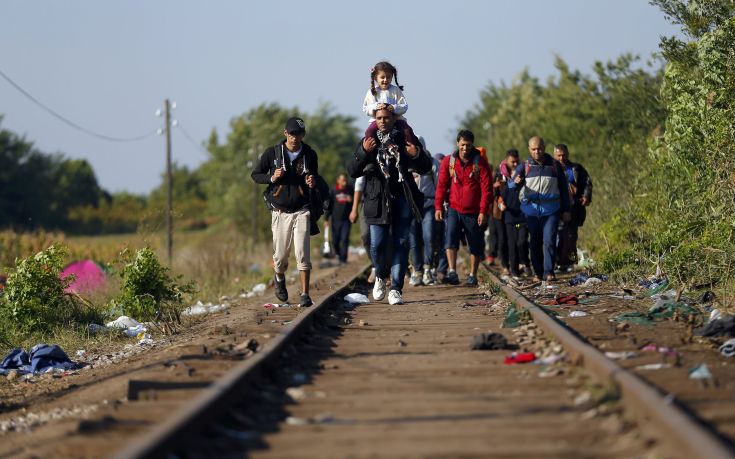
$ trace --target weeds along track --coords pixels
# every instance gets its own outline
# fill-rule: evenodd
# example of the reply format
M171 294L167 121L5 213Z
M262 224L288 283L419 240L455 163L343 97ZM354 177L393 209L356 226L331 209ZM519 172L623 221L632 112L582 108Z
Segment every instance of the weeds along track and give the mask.
M201 396L177 416L136 441L116 458L169 457L185 458L378 457L602 457L606 458L657 457L678 457L675 448L667 449L667 439L658 437L619 408L613 394L571 363L560 360L550 368L534 365L502 365L510 350L474 351L468 347L473 336L489 330L499 331L508 302L499 296L464 286L426 286L404 289L406 305L392 306L380 301L352 308L339 300L339 295L313 309L284 339L250 361L250 377L242 368L212 385L227 398L213 402L217 409L210 411L214 395ZM530 324L514 331L501 330L513 342L523 343L523 348L558 346L554 338L544 334L536 324ZM351 290L367 294L369 286L361 280ZM234 387L227 382L241 381Z
M635 364L615 361L607 357L599 348L621 350L638 349L646 343L679 340L678 344L688 341L685 330L678 330L681 337L676 337L676 324L670 324L669 329L654 330L650 328L639 328L621 327L626 333L619 333L620 326L601 325L599 321L607 321L607 315L598 318L596 323L586 323L574 319L558 320L559 313L547 307L542 307L533 302L519 290L502 281L490 270L490 280L503 291L508 299L520 307L528 310L534 322L547 333L555 336L564 346L572 360L580 364L593 375L598 382L612 388L618 395L624 409L656 430L656 436L663 439L675 449L677 455L690 458L735 458L732 435L735 424L735 402L729 389L714 391L712 387L694 391L686 389L695 384L683 370L674 375L668 373L663 379L649 378L650 372L637 372ZM614 310L604 301L596 306L603 313ZM636 356L645 363L650 363L651 356ZM620 310L629 310L630 305L622 305ZM677 367L683 357L677 353ZM719 405L719 409L712 410L712 404ZM701 348L696 353L701 360ZM610 298L608 302L621 301ZM681 390L682 397L675 396ZM565 295L557 290L556 295ZM664 364L664 368L675 365Z

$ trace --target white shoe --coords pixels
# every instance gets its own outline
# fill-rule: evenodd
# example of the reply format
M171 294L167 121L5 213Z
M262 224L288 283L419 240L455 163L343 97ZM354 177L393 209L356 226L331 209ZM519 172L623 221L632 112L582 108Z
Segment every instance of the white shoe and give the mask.
M390 290L389 294L388 295L388 301L390 305L399 305L404 304L404 302L401 293L397 290Z
M419 271L415 271L411 274L409 284L413 286L418 286L422 285L422 275Z
M434 284L430 268L427 266L425 266L423 274L423 284L428 285Z
M372 293L374 300L379 301L383 299L385 295L385 283L383 279L377 278L376 277L373 289L373 293Z

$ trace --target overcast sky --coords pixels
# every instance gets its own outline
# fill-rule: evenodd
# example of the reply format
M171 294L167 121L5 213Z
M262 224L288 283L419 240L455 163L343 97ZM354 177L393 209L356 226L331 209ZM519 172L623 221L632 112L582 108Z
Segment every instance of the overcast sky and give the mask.
M478 101L478 92L489 82L509 81L525 68L542 79L554 73L553 59L557 53L573 67L588 72L595 61L613 59L627 51L647 57L658 50L659 37L677 32L657 9L644 0L588 0L400 1L373 3L350 1L143 1L52 1L4 0L0 33L0 70L43 103L74 122L97 133L115 137L133 137L154 131L163 124L154 114L166 96L178 104L173 116L196 142L190 142L179 129L173 130L173 149L175 161L194 167L206 159L206 154L196 147L215 127L222 137L228 132L230 119L266 101L311 111L321 102L331 102L339 112L356 116L361 130L367 123L361 112L361 102L368 87L370 66L385 58L396 64L409 106L406 117L416 132L425 137L432 152L448 152L453 146L451 135L458 127L458 119ZM5 81L0 79L0 114L5 115L1 126L26 136L42 150L90 160L103 187L111 191L147 192L158 184L164 167L164 140L156 134L139 142L117 143L97 139L67 126L36 106Z

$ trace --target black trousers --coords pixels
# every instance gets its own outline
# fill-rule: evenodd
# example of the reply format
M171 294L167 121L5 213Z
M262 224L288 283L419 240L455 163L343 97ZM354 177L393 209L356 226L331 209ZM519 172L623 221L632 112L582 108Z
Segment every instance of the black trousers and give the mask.
M348 220L332 220L331 224L332 226L332 233L334 249L339 261L346 262L348 253L349 243L349 235L351 227L351 222Z
M501 267L508 268L509 264L509 259L507 247L508 241L506 233L506 228L504 223L502 220L498 220L491 217L490 222L491 241L490 256L500 259Z
M509 223L505 225L505 231L507 238L507 250L509 261L509 269L512 275L519 276L519 264L523 264L530 267L529 255L528 228L526 223Z

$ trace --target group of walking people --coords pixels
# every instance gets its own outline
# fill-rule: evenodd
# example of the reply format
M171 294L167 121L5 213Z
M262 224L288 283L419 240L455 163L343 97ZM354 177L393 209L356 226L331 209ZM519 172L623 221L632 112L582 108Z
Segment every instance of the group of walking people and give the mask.
M341 264L347 261L350 225L359 221L362 241L374 266L369 281L373 283L372 296L377 302L387 297L390 305L403 304L403 287L411 259L411 284L418 285L440 282L456 285L461 282L457 270L457 254L462 241L466 244L470 255L465 284L477 286L477 271L486 254L485 230L493 234L488 261L500 260L504 274L512 276L532 275L535 281L555 279L555 265L570 266L576 255L577 228L584 223L585 209L591 202L592 183L584 168L569 161L569 149L561 143L554 148L555 158L546 153L544 140L536 135L528 140L529 158L521 162L518 150L509 150L494 174L483 148L476 147L473 132L461 129L456 138L457 149L447 156L430 154L423 140L417 137L403 116L408 107L398 81L396 68L388 62L380 62L371 69L370 87L364 99L363 110L370 118L370 124L346 165L347 173L356 181L353 189L346 175L340 175L331 194L322 190L316 153L302 141L307 130L302 119L293 117L286 122L283 142L263 152L251 175L254 181L269 185L264 196L271 210L272 220L275 294L280 301L288 301L285 277L290 248L293 244L301 282L300 306L309 306L310 236L322 202L331 201L333 205L327 214L333 237L335 252Z

